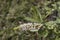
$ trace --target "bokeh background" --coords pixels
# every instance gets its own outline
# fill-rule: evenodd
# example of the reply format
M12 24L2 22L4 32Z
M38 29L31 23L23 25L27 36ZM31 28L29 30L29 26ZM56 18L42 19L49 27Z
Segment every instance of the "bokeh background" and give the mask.
M0 0L0 40L35 40L33 33L25 32L24 31L20 32L19 30L13 30L13 28L18 27L20 24L25 23L35 23L33 22L42 23L43 24L43 28L42 26L38 32L39 34L39 38L38 36L39 40L60 40L60 0ZM28 36L29 35L31 36Z

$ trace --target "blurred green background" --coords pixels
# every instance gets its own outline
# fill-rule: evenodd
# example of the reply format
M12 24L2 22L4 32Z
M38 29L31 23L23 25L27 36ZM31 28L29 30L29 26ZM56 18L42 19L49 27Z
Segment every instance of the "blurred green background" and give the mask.
M38 31L39 35L39 40L60 40L60 0L0 0L0 40L35 40L34 37L34 35L28 32L21 32L18 30L14 30L12 29L18 26L22 23L35 23L33 22L42 23L43 24L43 28L42 26L41 29ZM31 36L28 36L29 35Z

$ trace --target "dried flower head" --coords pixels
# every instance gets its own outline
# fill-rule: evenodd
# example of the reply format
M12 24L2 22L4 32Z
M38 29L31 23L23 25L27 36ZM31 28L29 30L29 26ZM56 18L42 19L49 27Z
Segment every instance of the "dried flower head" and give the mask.
M20 25L17 27L21 30L26 31L28 30L32 32L38 31L42 25L41 23L25 23Z

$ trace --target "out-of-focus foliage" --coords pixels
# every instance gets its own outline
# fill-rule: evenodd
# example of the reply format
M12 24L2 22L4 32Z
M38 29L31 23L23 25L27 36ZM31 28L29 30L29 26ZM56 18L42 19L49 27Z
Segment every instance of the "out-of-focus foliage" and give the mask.
M17 30L13 30L13 28L17 27L21 24L19 23L26 23L33 22L31 23L37 22L38 23L42 23L43 25L38 32L39 33L38 36L39 40L41 39L42 40L60 40L60 0L0 0L0 40L35 40L35 34L30 32L23 31Z

